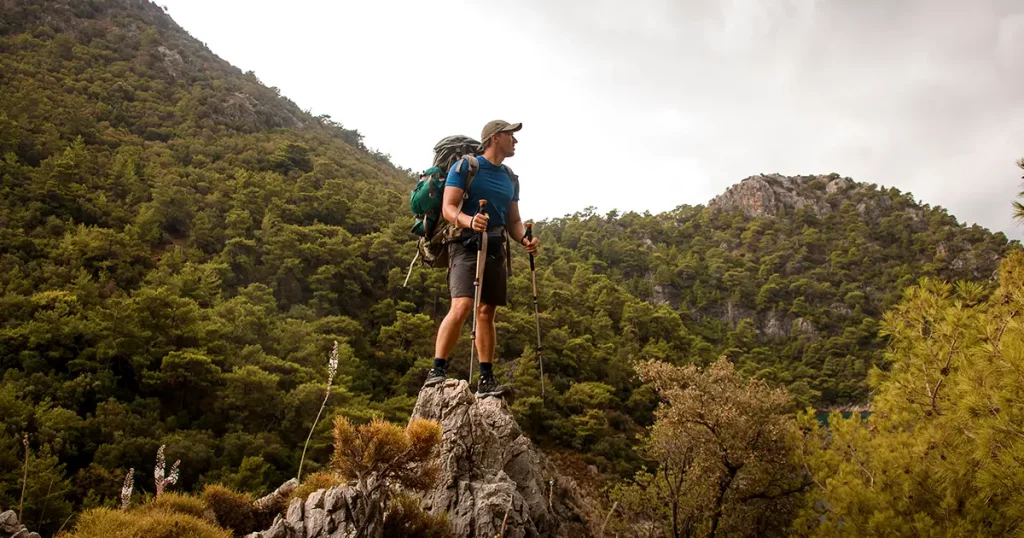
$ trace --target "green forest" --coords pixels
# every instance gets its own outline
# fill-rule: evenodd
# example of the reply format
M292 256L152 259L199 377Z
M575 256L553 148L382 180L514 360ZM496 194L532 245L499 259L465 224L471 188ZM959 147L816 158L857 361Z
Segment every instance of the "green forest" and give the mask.
M364 424L375 417L405 424L433 357L434 335L449 305L444 270L417 266L402 286L417 248L408 201L417 171L396 168L385 153L365 147L360 133L324 115L316 116L216 56L149 1L14 1L0 9L0 508L18 507L32 529L49 536L82 509L118 506L127 469L151 469L161 445L168 461L182 461L175 491L199 491L213 483L261 496L294 476L328 384L328 359L337 340L339 364L324 414ZM656 380L693 384L694 368L709 368L738 388L754 377L774 404L755 412L780 417L771 431L792 441L774 460L791 462L807 477L792 490L851 514L884 513L857 528L866 534L905 525L927 534L992 528L1020 518L990 505L1023 476L1017 459L1021 348L1020 243L978 226L964 226L944 209L917 202L911 193L859 181L828 190L837 174L786 179L798 195L825 197L829 212L784 208L772 216L752 217L725 205L682 206L661 214L586 211L534 223L542 245L536 268L546 392L542 400L528 258L514 249L508 308L498 311L496 373L515 387L514 415L536 445L578 467L594 466L609 489L605 501L649 499L671 506L654 476L680 452L663 442L680 395ZM766 528L793 523L809 534L831 535L835 512L817 514L821 502L797 500L771 509L786 522L756 520ZM321 420L305 456L303 475L326 467L332 451L331 420ZM742 524L713 518L717 504L689 504L693 535ZM468 375L469 324L453 358L453 376ZM884 423L870 428L838 411L866 409ZM663 525L666 515L638 508L634 525ZM843 486L814 485L825 475L842 477ZM135 491L152 495L153 483L139 479ZM895 491L914 491L911 501L887 497ZM945 525L958 511L967 514L959 527ZM1004 449L996 467L983 454ZM529 178L523 177L523 205L529 204Z

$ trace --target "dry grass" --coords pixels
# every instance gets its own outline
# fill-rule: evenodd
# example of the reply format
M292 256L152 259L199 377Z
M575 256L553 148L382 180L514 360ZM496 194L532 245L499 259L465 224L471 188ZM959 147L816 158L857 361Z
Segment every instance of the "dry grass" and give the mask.
M231 532L193 515L176 511L166 507L153 506L125 512L107 508L90 509L82 514L73 532L59 536L62 538L234 538Z
M205 513L208 505L199 499L185 494L166 492L137 509L139 512L154 510L161 510L174 512L208 520Z
M206 505L210 507L220 525L230 529L240 536L257 530L263 530L270 525L266 514L258 518L253 505L253 498L248 494L235 491L218 484L213 484L205 487L201 496ZM273 514L268 515L272 518Z
M335 474L329 471L319 471L308 476L290 495L288 501L289 505L296 498L306 499L311 494L320 489L327 489L345 484L344 480Z

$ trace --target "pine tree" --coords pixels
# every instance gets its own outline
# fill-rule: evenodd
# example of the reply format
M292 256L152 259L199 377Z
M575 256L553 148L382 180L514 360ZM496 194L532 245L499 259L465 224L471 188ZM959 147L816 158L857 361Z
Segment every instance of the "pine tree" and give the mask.
M795 527L801 535L836 536L926 535L931 536L1006 536L1024 532L1024 350L1024 254L1016 250L1000 266L1000 285L994 292L978 284L948 283L928 278L906 290L902 302L884 316L882 332L891 340L886 354L891 366L888 371L873 369L870 382L875 393L872 415L865 420L856 415L845 418L833 412L827 433L804 416L811 434L806 452L808 467L815 477L816 491Z

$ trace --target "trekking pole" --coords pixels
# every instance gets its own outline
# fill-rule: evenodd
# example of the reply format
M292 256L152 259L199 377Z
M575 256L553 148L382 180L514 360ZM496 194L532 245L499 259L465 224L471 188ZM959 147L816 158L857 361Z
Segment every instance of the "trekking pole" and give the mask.
M532 253L529 255L532 281L533 302L535 313L537 340L536 354L539 362L542 397L542 401L545 397L545 383L543 370L542 347L539 323L539 316L534 255ZM528 240L532 240L532 223L526 223L526 229L525 236Z
M469 368L469 377L468 382L471 387L472 381L473 364L475 360L475 342L479 305L481 296L482 284L487 253L487 240L488 238L486 228L480 235L480 241L478 245L479 250L477 255L476 274L474 284L474 295L473 318L471 336L471 352ZM486 214L486 200L479 200L479 213Z

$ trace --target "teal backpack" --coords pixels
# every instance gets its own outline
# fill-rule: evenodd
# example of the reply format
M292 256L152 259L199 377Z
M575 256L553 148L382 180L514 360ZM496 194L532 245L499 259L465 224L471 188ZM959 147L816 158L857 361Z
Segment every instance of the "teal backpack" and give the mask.
M448 172L456 161L467 155L475 155L480 143L466 136L456 135L443 138L434 147L434 155L433 166L422 172L416 186L410 193L410 208L416 220L411 230L413 234L428 240L436 234L438 223L444 221L441 211L445 185ZM471 167L466 192L474 177L479 165L473 158Z
M415 219L410 231L418 237L417 253L410 265L404 286L407 282L417 259L421 260L422 265L429 267L446 267L448 260L448 243L459 233L459 229L443 218L442 211L443 197L448 171L458 163L456 171L460 172L463 165L468 166L469 171L462 201L469 198L469 190L480 166L476 156L480 146L479 142L467 136L455 135L443 138L434 147L434 155L433 166L422 172L416 185L411 191L409 202L411 211ZM517 176L505 166L514 182L518 180Z

